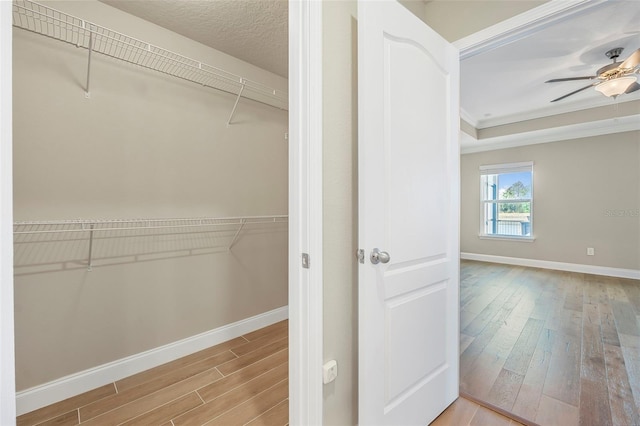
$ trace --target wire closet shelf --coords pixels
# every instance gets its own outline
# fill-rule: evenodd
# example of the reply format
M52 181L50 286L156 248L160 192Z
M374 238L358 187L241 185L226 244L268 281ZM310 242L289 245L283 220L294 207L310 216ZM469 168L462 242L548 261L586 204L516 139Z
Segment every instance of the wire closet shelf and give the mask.
M96 24L29 0L13 0L13 25L17 27L83 48L88 50L88 59L86 91L88 97L89 90L91 62L91 53L96 52L126 62L215 89L237 95L234 111L240 96L282 109L288 109L288 95L286 91L279 90L162 48Z
M17 241L23 242L30 236L58 234L71 234L84 233L88 239L87 269L91 271L93 256L94 234L106 234L117 237L125 237L130 236L132 231L142 231L171 230L178 233L220 228L233 232L227 247L227 251L232 249L245 225L263 225L288 223L288 215L271 215L269 216L215 217L161 219L157 218L143 219L110 219L33 221L16 221L13 225L13 231ZM155 234L148 234L149 237Z

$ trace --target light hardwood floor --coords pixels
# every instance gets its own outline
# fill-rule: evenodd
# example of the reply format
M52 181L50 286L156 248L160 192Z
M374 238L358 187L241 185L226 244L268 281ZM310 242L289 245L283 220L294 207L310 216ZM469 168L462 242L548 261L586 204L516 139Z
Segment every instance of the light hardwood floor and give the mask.
M198 425L218 425L283 426L288 424L288 321L284 321L185 357L18 417L17 425L158 425L169 426Z
M619 425L640 425L640 281L583 274L469 261L463 261L461 267L461 390L478 399L541 425L592 425L596 426Z
M437 418L429 426L524 426L523 424L497 413L461 396Z

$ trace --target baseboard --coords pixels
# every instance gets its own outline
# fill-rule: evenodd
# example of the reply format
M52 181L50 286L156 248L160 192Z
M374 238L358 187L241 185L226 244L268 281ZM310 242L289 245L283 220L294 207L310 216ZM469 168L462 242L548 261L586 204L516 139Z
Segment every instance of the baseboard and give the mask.
M633 279L640 279L640 270L606 267L602 266L579 264L541 260L490 255L471 253L461 253L461 259L523 266L566 271L582 273L615 277Z
M71 375L16 393L17 416L37 409L132 375L240 336L288 318L288 306L280 308L218 328L175 342L115 361Z

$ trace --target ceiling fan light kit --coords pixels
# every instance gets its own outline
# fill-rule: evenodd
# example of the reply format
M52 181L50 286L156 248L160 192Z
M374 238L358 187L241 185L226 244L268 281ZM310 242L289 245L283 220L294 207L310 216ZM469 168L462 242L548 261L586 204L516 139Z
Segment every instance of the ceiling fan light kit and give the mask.
M624 49L619 47L606 51L605 55L613 62L597 70L596 75L592 76L573 77L554 79L545 82L549 83L580 80L596 80L595 82L551 101L555 102L592 87L599 92L606 96L615 98L620 95L626 93L631 93L640 89L640 84L637 84L637 73L640 67L640 49L638 49L623 62L616 61Z
M605 81L595 86L595 89L606 96L611 97L616 97L626 92L629 87L637 80L636 76L624 76Z

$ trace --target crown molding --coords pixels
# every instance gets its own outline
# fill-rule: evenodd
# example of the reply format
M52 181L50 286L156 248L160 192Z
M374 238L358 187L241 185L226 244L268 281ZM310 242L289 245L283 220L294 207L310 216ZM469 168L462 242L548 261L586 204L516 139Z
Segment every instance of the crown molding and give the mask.
M538 144L610 134L640 130L640 113L623 117L580 123L502 136L490 138L476 139L471 136L461 132L461 154L466 154L501 149Z
M479 121L474 118L474 117L461 107L460 110L460 118L477 129L479 125Z
M618 104L640 100L640 90L635 93L626 95L613 99L600 94L596 97L586 100L564 104L555 104L543 109L538 109L510 115L487 119L478 119L475 126L478 130L525 121L544 118L566 113L568 113L606 106L610 106Z

